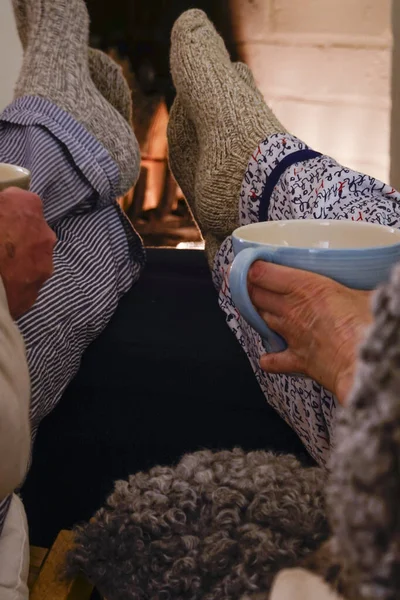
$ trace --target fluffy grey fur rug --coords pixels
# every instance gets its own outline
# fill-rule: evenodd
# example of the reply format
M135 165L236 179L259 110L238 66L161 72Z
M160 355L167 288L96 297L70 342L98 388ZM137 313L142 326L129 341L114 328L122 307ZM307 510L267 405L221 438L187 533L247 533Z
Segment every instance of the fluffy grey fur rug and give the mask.
M128 482L117 482L114 493L90 523L77 530L77 547L70 564L70 573L81 569L108 600L198 600L222 600L239 599L245 592L268 591L274 576L281 568L291 566L315 550L328 535L324 504L325 473L319 468L304 469L294 457L273 455L262 451L247 453L237 450L219 452L203 451L188 455L174 468L155 467L149 472L131 476Z

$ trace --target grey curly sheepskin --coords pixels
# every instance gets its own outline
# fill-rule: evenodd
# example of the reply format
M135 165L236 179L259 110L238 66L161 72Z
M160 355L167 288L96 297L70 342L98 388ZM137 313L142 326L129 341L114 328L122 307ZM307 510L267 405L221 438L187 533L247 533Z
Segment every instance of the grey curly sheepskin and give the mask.
M375 322L362 348L356 383L348 404L338 418L336 437L336 447L332 457L331 475L327 491L330 518L334 535L335 545L350 576L348 583L354 596L367 600L398 600L400 596L400 268L396 266L389 284L382 287L375 296L374 303Z
M139 473L116 483L115 491L91 522L76 530L76 549L69 559L69 576L82 572L108 600L237 600L246 593L269 591L274 576L280 569L295 565L312 552L328 537L328 530L324 502L325 472L316 467L304 468L293 456L278 456L263 451L246 453L239 449L219 452L203 451L186 455L175 468L156 467L145 473Z

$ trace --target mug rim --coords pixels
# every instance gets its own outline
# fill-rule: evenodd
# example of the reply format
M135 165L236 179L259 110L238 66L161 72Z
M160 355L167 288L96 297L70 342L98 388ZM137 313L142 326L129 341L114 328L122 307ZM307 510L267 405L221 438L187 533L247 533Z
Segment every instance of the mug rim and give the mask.
M27 169L18 165L12 164L13 163L8 163L0 162L0 167L4 166L9 167L14 170L14 172L15 176L11 177L10 181L17 179L15 178L24 177L30 177L31 175L30 171ZM6 180L0 180L0 182L6 182Z
M24 190L28 190L30 186L31 180L31 174L30 170L15 164L11 163L0 162L0 171L3 166L6 171L5 177L0 177L0 191L3 191L11 187L15 187L20 188Z
M253 245L252 246L273 248L276 250L294 250L303 252L324 253L334 253L353 252L358 253L381 250L386 250L390 248L394 248L400 245L400 229L390 226L384 225L377 223L371 223L364 221L352 221L348 219L286 219L279 221L267 221L252 223L238 227L232 232L232 237L241 242ZM390 230L394 235L394 237L398 236L398 241L391 243L379 245L359 247L339 248L325 248L308 246L285 246L271 243L255 241L242 237L241 232L248 228L259 228L271 226L275 224L290 223L303 224L311 221L320 224L340 224L346 226L360 226L373 229Z

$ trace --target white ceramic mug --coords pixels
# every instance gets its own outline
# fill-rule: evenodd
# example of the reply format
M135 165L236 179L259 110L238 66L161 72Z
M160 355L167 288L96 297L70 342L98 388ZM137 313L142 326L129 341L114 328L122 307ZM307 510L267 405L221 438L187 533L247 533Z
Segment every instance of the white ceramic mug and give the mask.
M9 187L18 187L25 190L29 190L31 176L30 171L22 167L15 165L4 163L0 163L0 191L1 191Z

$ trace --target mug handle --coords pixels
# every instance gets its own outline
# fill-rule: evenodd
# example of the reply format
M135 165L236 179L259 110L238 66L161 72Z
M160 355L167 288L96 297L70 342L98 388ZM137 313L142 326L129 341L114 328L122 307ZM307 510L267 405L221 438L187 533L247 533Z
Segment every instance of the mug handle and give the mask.
M274 251L264 247L257 248L251 247L240 251L235 258L231 267L229 279L229 285L233 301L236 307L244 318L261 336L265 345L267 352L281 352L287 349L287 345L284 339L279 335L271 330L253 306L249 296L247 284L248 271L255 261L260 260L273 263Z

